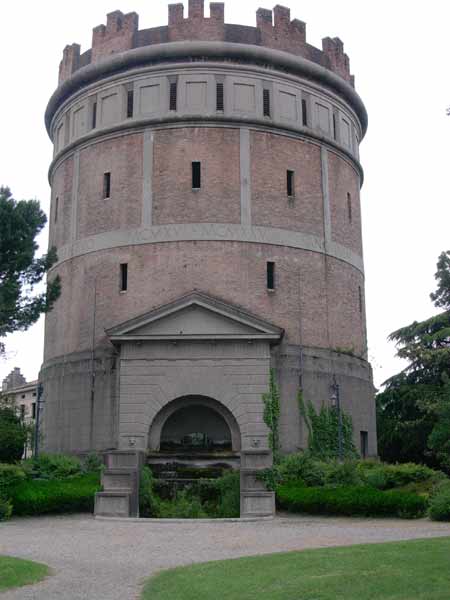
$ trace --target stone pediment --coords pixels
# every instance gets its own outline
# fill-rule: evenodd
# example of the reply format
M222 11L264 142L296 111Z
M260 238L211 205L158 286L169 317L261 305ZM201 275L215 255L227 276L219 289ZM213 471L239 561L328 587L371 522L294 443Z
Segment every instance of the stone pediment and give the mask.
M110 329L106 332L113 343L128 341L151 340L222 340L231 339L254 340L260 339L275 342L282 338L283 330L261 319L227 303L198 292L195 292Z

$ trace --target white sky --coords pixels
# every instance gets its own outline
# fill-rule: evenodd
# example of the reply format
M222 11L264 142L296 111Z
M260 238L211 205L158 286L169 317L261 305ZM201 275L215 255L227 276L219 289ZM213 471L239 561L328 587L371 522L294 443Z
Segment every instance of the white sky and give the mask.
M369 352L377 385L402 367L394 357L395 349L386 339L390 332L416 319L421 320L435 312L429 297L435 286L434 276L437 257L441 251L450 249L449 166L450 117L446 117L445 110L450 103L450 57L448 48L450 8L449 0L380 0L371 2L358 0L285 0L291 9L291 16L307 22L307 41L320 48L322 37L340 36L350 57L351 71L356 75L356 88L366 105L369 115L369 130L361 146L361 159L365 174L362 198ZM57 83L58 66L65 44L79 42L83 52L91 46L91 28L105 21L106 13L119 9L125 12L136 11L140 16L140 29L167 24L167 0L104 0L68 2L10 0L1 4L2 32L0 38L0 184L10 186L16 199L37 197L48 213L50 191L46 175L53 151L43 123L46 104ZM18 365L28 380L36 378L42 361L43 345L43 323L43 318L27 332L6 337L7 358L0 361L0 380ZM226 22L254 25L257 7L272 8L271 3L249 0L227 0L225 8ZM41 248L47 248L46 231L40 238Z

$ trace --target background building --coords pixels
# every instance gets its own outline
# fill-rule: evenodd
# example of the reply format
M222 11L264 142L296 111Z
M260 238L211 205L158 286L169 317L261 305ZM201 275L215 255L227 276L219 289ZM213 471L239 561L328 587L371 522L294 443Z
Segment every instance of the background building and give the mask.
M20 368L15 367L2 382L2 394L6 396L13 401L22 420L26 424L34 427L36 415L37 391L38 381L36 380L27 383L25 378L20 371ZM32 455L33 451L30 438L29 444L24 450L24 458Z
M109 13L106 24L93 29L92 48L81 54L78 44L65 47L57 87L47 107L46 124L55 149L49 172L52 194L49 244L57 246L59 261L50 273L62 276L62 294L46 321L45 353L41 376L45 388L44 439L49 451L83 452L90 449L133 448L155 451L199 447L238 453L266 451L267 439L261 395L267 388L270 367L274 367L281 394L281 439L284 452L294 451L308 444L296 402L298 387L317 407L330 401L333 378L340 384L342 406L353 418L355 441L365 454L376 455L375 415L371 369L367 361L360 199L363 174L357 150L367 127L367 113L355 90L348 59L338 38L324 38L322 51L306 43L306 23L291 19L289 8L258 9L256 27L225 24L223 3L211 3L209 19L204 17L203 0L190 0L186 16L182 4L169 5L169 25L139 31L137 14Z

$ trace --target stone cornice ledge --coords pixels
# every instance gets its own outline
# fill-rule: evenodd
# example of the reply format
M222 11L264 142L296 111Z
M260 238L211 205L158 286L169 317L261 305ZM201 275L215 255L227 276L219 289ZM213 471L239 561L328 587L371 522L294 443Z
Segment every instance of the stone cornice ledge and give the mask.
M362 257L340 244L310 234L284 229L256 226L244 226L239 224L197 223L189 224L175 224L161 225L138 229L107 232L88 237L58 248L58 262L55 266L73 258L94 252L121 247L157 243L187 241L232 241L283 246L311 251L327 255L347 263L364 273L363 261Z
M142 47L117 54L96 64L91 64L76 71L73 76L56 89L49 101L45 115L46 128L49 133L52 119L59 105L74 92L87 85L99 79L140 66L155 62L172 62L178 60L185 61L187 57L202 59L244 60L258 64L262 63L274 68L280 68L312 80L319 81L330 87L344 97L354 109L360 120L364 137L367 128L368 120L366 109L360 97L351 85L339 76L324 67L306 59L283 51L271 49L266 47L226 42L211 42L192 41L188 42L173 42Z

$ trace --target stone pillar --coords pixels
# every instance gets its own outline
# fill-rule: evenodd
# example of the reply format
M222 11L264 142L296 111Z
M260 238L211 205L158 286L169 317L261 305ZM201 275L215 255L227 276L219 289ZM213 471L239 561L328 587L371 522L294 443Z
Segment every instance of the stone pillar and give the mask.
M275 493L272 491L268 491L264 483L257 478L258 473L261 473L265 469L271 467L273 463L272 452L268 449L257 449L241 450L240 505L240 514L241 518L250 517L266 517L275 515Z

